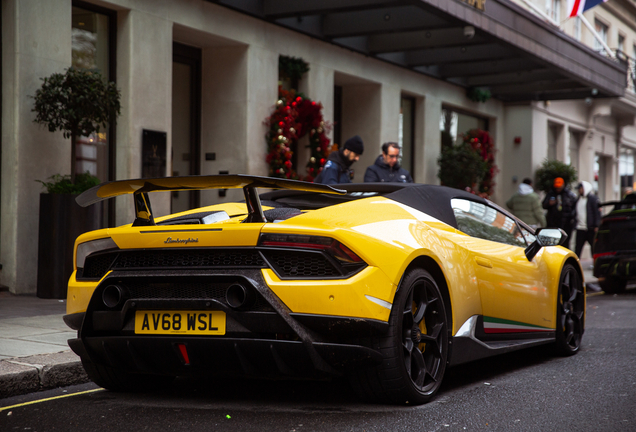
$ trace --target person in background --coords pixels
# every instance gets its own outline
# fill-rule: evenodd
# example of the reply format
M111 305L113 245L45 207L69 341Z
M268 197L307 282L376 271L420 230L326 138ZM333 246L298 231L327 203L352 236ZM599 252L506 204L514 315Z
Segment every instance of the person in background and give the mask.
M542 205L547 211L546 220L547 227L560 228L564 230L568 236L564 246L569 249L571 234L576 222L576 202L577 198L575 194L567 188L562 177L557 177L554 181L552 189L547 193Z
M350 183L353 178L353 172L350 168L353 163L358 161L364 150L364 145L362 139L357 135L346 141L342 149L330 153L327 161L323 169L314 181L315 183L328 184L335 184Z
M413 183L413 180L408 171L400 166L398 160L400 152L400 148L398 144L394 142L387 142L382 145L382 154L376 159L375 163L367 168L364 178L364 182L390 182Z
M579 197L576 204L577 219L576 230L576 236L575 253L580 259L582 250L586 241L590 246L593 253L594 238L601 221L601 216L598 197L592 192L592 185L586 181L582 181L578 186Z
M518 190L506 203L507 207L511 210L513 214L533 228L546 227L546 220L539 197L535 192L532 186L532 180L526 177L519 186Z

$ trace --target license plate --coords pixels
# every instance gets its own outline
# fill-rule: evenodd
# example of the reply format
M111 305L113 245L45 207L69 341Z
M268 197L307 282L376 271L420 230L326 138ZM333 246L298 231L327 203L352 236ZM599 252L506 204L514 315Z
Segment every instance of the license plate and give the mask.
M222 311L156 311L158 310L146 311L141 310L136 312L135 319L135 334L168 334L191 335L224 335L226 328L226 314Z

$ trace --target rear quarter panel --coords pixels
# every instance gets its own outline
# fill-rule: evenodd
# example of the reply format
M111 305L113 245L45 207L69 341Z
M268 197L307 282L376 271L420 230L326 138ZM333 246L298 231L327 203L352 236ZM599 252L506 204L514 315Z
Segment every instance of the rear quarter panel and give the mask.
M449 233L458 233L455 229L423 213L404 205L382 197L373 197L314 211L292 218L288 222L264 225L262 232L323 235L333 237L347 246L368 264L381 270L384 276L366 279L365 285L357 288L358 294L368 294L391 304L404 273L413 260L421 256L431 257L443 271L451 300L454 325L481 311L477 282L463 250L445 236ZM292 309L309 307L306 296L314 297L306 291L293 290L297 283L272 281L274 291ZM326 291L316 295L312 306L319 311L347 315L349 306L338 307L337 303L329 303ZM384 310L383 320L388 319L388 311ZM320 291L319 284L314 284L316 292Z

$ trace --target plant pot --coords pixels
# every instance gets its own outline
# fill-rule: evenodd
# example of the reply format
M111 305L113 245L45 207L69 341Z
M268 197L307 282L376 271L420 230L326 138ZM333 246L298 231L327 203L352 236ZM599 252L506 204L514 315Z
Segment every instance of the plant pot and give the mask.
M55 194L41 193L40 197L37 284L37 297L43 298L66 299L68 282L73 270L73 251L75 239L81 234L88 231L102 228L102 202L83 208L75 202L76 194Z

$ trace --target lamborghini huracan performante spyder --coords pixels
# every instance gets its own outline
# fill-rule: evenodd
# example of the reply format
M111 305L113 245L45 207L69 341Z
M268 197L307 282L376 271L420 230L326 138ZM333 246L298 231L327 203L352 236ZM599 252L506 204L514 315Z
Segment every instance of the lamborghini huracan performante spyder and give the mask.
M81 234L75 244L75 270L69 281L66 323L79 334L68 343L80 357L91 380L110 390L136 390L168 383L176 376L218 374L235 376L320 378L346 375L357 393L367 400L415 404L427 402L438 390L447 367L502 353L549 343L563 356L578 352L584 330L585 296L581 267L574 253L560 246L566 237L560 229L533 230L500 207L475 195L443 186L390 184L356 184L328 186L289 180L241 175L161 178L118 181L96 186L76 199L83 206L124 194L132 194L136 219L129 225ZM213 205L164 217L152 216L149 192L214 189L243 188L245 201Z

